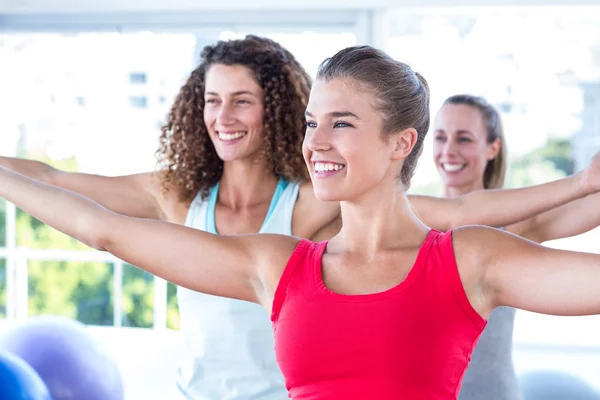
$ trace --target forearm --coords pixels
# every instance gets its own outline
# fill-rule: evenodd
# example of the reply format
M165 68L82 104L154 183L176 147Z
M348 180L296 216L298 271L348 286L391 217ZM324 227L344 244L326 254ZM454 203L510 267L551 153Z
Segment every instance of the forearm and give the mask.
M600 193L596 193L573 201L543 213L534 218L530 225L530 229L520 234L528 239L539 243L578 235L587 232L600 226Z
M60 231L92 247L100 248L103 228L114 214L96 203L87 198L67 190L46 184L0 166L0 196L11 202L34 217Z
M453 227L474 224L486 225L496 227L501 227L512 224L531 217L585 196L588 194L585 187L582 183L581 172L566 178L544 184L516 189L481 190L456 198L459 202L458 211L454 214L457 218L453 221Z
M25 159L0 156L0 165L6 168L36 180L52 184L51 180L53 176L58 170L47 164L39 161Z

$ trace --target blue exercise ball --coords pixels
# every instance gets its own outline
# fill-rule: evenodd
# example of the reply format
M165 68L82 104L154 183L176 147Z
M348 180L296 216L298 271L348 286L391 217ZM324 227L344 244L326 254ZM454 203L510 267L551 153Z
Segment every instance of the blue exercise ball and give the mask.
M32 367L16 355L6 352L0 351L0 399L5 400L52 400L50 393L42 380Z
M89 334L87 326L77 321L68 318L56 316L40 316L28 319L25 323L15 326L0 338L0 349L10 352L20 357L33 368L44 382L54 400L124 400L124 389L120 372L116 364L97 341Z
M600 400L600 394L588 384L578 378L563 372L553 371L533 371L520 376L520 383L523 394L524 400Z

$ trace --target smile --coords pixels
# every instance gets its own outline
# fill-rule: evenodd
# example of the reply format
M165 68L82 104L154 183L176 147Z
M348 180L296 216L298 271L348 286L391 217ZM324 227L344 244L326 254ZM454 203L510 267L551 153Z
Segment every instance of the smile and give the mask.
M457 172L463 170L466 166L466 164L441 164L443 170L447 172Z
M229 141L233 141L241 138L247 135L247 132L243 131L235 132L223 132L217 131L217 135L220 140L225 142Z

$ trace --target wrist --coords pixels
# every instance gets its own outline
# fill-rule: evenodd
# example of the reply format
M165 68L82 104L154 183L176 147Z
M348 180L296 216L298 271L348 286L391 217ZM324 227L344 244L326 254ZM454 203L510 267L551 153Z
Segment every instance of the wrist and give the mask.
M587 177L586 170L575 173L572 177L576 182L577 188L577 192L580 197L584 197L594 192L593 191L590 186Z

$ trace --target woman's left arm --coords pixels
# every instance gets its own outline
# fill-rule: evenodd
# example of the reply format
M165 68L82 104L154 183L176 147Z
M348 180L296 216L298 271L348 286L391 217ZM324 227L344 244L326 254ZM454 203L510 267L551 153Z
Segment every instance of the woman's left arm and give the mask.
M600 255L596 254L570 251L548 248L510 233L486 227L466 227L453 230L453 243L457 262L465 288L473 306L485 317L497 306L509 306L534 312L555 315L566 315L570 316L600 314Z

